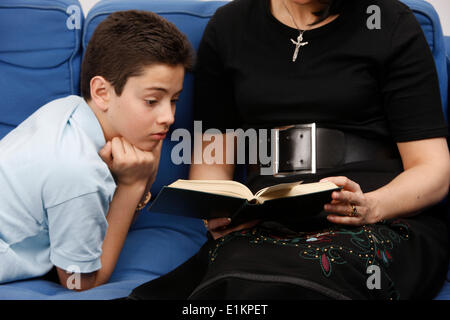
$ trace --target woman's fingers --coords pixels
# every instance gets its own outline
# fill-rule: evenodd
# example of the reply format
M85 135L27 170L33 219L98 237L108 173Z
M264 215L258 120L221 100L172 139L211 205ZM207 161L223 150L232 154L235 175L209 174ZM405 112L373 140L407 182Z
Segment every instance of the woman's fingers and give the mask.
M232 220L228 218L216 218L208 221L204 220L205 225L210 232L213 238L217 239L226 235L232 232L241 230L251 228L258 224L261 220L253 220L239 225L232 228L226 228Z
M328 177L320 180L320 182L328 181L332 182L338 186L342 186L344 190L348 190L350 191L357 192L361 191L359 184L344 176L335 176L333 177Z
M228 234L233 232L238 231L245 229L251 228L256 225L261 221L259 220L254 220L243 224L236 226L232 228L218 229L215 229L218 231L210 231L211 234L215 240Z
M232 228L227 228L228 233L245 229L251 228L260 223L260 220L252 220L234 227Z
M205 228L206 226L208 230L213 231L217 230L218 229L226 227L231 221L231 219L229 218L214 218L216 219L211 219L205 222Z
M332 222L337 224L356 225L361 225L368 222L369 209L367 200L358 183L357 183L346 177L340 176L335 177L328 177L321 180L321 182L326 180L332 182L338 186L344 187L339 191L334 191L332 194L332 201L329 203L324 205L324 210L329 213L327 219Z
M349 225L358 226L363 224L362 221L363 220L359 217L342 216L338 215L330 214L332 215L328 215L327 219L332 223Z
M335 201L341 202L345 203L360 204L362 200L362 193L357 193L344 190L340 190L342 191L334 191L332 194L332 199Z
M363 212L363 207L361 207L347 203L340 203L338 204L334 204L330 205L330 204L325 205L325 211L332 213L334 213L345 216L356 216L361 213ZM356 213L354 212L354 208L356 209Z

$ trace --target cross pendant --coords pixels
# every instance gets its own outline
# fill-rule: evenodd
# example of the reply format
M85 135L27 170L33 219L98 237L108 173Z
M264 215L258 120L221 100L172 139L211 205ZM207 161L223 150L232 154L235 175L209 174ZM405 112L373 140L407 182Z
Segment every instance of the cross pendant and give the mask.
M293 44L295 45L295 49L292 60L294 63L296 60L298 55L299 49L302 46L304 46L308 44L308 42L302 42L303 40L303 32L302 30L297 38L297 41L295 41L292 39L290 39Z

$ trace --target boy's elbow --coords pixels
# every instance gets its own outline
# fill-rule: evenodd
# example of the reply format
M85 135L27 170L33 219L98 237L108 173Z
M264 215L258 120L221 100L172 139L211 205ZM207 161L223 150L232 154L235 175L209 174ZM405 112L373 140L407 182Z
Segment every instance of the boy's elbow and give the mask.
M66 289L73 290L79 292L94 288L101 284L97 282L97 276L98 272L86 273L77 273L67 272L64 270L57 267L57 271L60 284Z

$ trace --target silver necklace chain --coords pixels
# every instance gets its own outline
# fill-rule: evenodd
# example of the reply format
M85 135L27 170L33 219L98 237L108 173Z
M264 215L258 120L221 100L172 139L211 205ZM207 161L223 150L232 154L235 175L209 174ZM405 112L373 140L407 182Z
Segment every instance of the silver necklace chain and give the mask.
M306 30L301 30L296 23L285 2L286 1L282 1L282 2L290 17L295 26L299 32L299 36L297 37L297 41L290 39L291 41L295 46L295 48L292 59L292 62L295 62L297 58L299 51L300 47L305 46L309 43L307 42L302 42L303 40L303 34L305 31Z

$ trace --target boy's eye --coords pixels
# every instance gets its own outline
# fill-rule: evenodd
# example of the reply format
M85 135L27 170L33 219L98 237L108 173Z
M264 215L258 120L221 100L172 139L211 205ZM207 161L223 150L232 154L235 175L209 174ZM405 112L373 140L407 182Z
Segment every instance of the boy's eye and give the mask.
M180 99L172 99L171 102L172 104L176 104L179 100Z
M155 105L157 102L157 100L146 100L146 103L149 105Z

